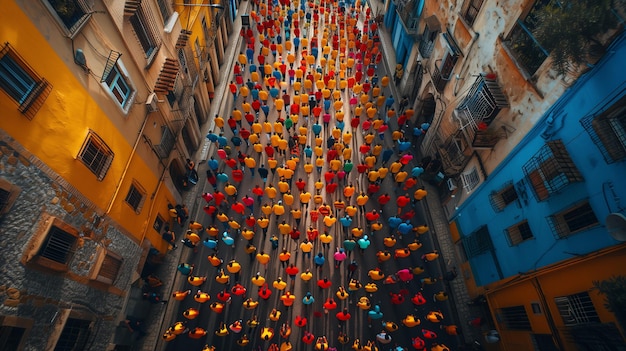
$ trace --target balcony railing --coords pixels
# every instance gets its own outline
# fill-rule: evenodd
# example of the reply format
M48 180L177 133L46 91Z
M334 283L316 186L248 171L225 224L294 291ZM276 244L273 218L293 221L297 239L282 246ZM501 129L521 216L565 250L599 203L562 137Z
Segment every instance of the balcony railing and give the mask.
M413 0L409 1L396 1L396 11L401 22L404 28L407 33L415 38L417 38L419 34L418 32L421 14L421 5L423 8L423 0Z

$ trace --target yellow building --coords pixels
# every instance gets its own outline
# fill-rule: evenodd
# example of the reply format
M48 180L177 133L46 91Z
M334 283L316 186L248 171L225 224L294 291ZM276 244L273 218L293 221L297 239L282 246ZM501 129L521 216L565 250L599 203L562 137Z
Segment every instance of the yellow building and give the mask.
M208 120L210 93L219 80L219 63L223 59L227 28L225 19L210 24L216 9L186 7L175 9L172 0L143 1L4 0L0 20L0 198L0 231L8 245L3 248L3 255L7 260L0 281L4 289L0 301L7 309L0 316L0 325L22 333L14 342L18 349L54 349L59 342L83 350L88 341L95 349L105 349L113 334L130 284L138 278L151 246L164 253L169 247L160 235L170 220L168 206L182 203L187 159L191 158L204 139L199 127ZM81 330L93 337L67 339L66 328ZM29 305L27 313L9 313L23 305ZM31 337L35 331L46 336ZM7 345L0 337L0 349Z
M500 350L560 349L564 350L599 349L618 349L623 346L623 339L614 314L605 308L605 296L593 287L593 282L605 280L615 276L626 275L624 260L626 256L626 245L622 244L546 267L532 273L517 276L485 287L485 294L498 330L504 342L498 344Z

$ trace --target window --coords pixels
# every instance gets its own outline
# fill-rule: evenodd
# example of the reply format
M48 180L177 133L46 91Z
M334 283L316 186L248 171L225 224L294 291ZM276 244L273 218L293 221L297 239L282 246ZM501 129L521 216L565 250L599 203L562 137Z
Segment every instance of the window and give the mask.
M123 261L122 257L112 252L99 249L99 252L96 264L94 265L94 269L90 279L111 285L116 281L120 270L122 266Z
M11 208L18 196L21 191L21 189L8 181L4 179L0 178L0 215L7 213Z
M506 43L509 48L513 53L519 65L532 77L550 54L535 38L532 33L537 24L537 18L536 14L540 9L549 4L551 0L537 0L532 7L517 20L508 37Z
M179 49L178 52L178 60L180 64L180 68L181 68L183 73L186 74L188 73L187 59L185 53L183 49Z
M584 181L572 160L561 140L554 140L546 143L523 167L524 173L528 178L538 201L543 201L564 188L572 182Z
M464 6L462 16L465 21L471 26L473 25L476 18L480 10L484 0L466 0Z
M499 317L499 321L503 324L506 329L513 330L524 330L528 331L532 330L529 319L524 306L513 306L511 307L499 308L497 316Z
M541 315L542 313L541 305L537 302L531 302L531 308L533 312L534 315Z
M599 323L600 319L593 304L588 292L583 292L578 294L556 297L554 298L557 308L565 326L571 326L589 323Z
M435 15L431 15L425 19L426 24L419 45L419 49L420 55L424 58L429 58L431 54L434 47L435 40L440 32L441 31L441 27L440 23Z
M103 140L92 131L90 130L80 151L77 158L83 162L97 177L99 181L103 180L113 160L114 155L110 148L105 144Z
M153 229L159 233L161 233L161 231L164 225L165 221L163 217L159 214L158 213L153 224Z
M18 104L18 110L31 120L43 104L51 91L52 87L47 81L32 70L25 61L13 48L9 43L6 43L0 52L0 88L11 98Z
M473 167L471 171L461 173L461 177L464 189L469 193L475 189L478 185L480 182L480 177L476 168L477 167Z
M78 0L45 0L44 2L46 6L50 11L58 22L65 28L70 35L77 33L87 21L91 14L84 1Z
M489 199L492 207L496 212L500 212L510 204L518 200L518 195L515 187L511 182L507 182L504 187L497 191L490 192Z
M610 164L616 162L626 159L626 97L623 98L607 110L599 114L595 114L584 117L581 121L582 126L589 134L594 143L600 150L606 162Z
M109 91L113 97L126 112L130 106L130 104L135 92L126 73L122 68L118 61L112 68L105 79L104 82L109 89Z
M129 19L134 31L146 57L150 63L160 45L160 38L157 34L152 14L144 7L148 5L141 4L140 6Z
M530 239L534 237L532 233L531 229L527 221L525 220L510 227L505 230L507 235L507 237L511 246L515 246L521 243L526 240Z
M168 158L175 144L175 137L171 130L165 125L161 125L161 138L159 144L155 145L155 149L157 154L158 154L159 158L164 159Z
M74 249L79 235L78 231L74 228L57 218L46 214L43 214L35 234L27 246L21 261L23 265L34 265L56 271L60 272L64 272L68 271L69 264L73 256Z
M591 227L598 225L598 220L591 206L588 201L576 205L556 214L549 216L548 219L549 224L554 234L558 238L565 238L571 235L585 230Z
M460 129L472 128L470 129L477 132L479 124L483 123L488 126L496 117L502 108L508 107L508 103L506 97L502 92L496 78L498 78L494 73L484 74L479 75L465 97L455 110L455 117L460 121Z
M489 231L487 225L483 225L475 231L468 236L463 238L463 246L465 250L465 254L468 259L476 257L490 251L494 251L493 243L491 239Z
M59 338L53 351L63 351L84 350L88 348L87 344L90 332L92 322L88 320L77 319L69 317L66 322Z
M157 0L157 2L163 21L164 24L166 24L172 14L171 3L171 1L165 0Z
M0 350L23 350L26 337L35 322L33 320L14 316L4 316L0 315Z
M140 213L142 207L146 197L146 192L135 180L131 185L127 195L125 199L126 203L130 205L136 213Z

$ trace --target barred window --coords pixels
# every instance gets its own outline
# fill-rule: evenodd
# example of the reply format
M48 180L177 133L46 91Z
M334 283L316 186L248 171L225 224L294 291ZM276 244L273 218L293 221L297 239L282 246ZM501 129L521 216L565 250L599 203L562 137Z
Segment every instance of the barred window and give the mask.
M147 194L145 190L134 180L130 187L125 199L126 203L130 205L136 213L140 213Z
M87 343L89 338L92 321L73 318L68 318L60 336L56 343L54 351L62 351L83 350L87 349Z
M0 178L0 215L7 213L11 208L16 200L18 196L21 191L21 188L13 184L5 179Z
M477 167L473 167L470 171L461 173L462 184L463 182L463 188L469 193L475 189L478 185L480 182L480 177L476 168Z
M581 119L581 124L590 136L594 143L600 150L606 162L610 164L616 162L626 159L626 97L623 97L621 100L602 113L597 115L590 115Z
M547 217L548 222L556 238L565 238L576 233L583 231L591 227L598 225L598 220L591 206L587 200L585 202L577 204L565 210Z
M104 257L96 275L95 280L107 284L113 284L116 280L121 269L123 261L121 257L111 252L107 252Z
M47 0L43 2L56 19L67 31L71 36L77 33L89 19L91 12L84 0Z
M103 180L113 160L114 156L112 151L97 134L90 130L80 151L77 158L83 162L88 167L90 171L94 173L99 181Z
M28 119L32 119L37 112L43 105L52 89L52 85L46 80L38 75L14 49L9 43L5 43L4 47L0 51L0 89L4 92L17 103L19 111Z
M565 296L555 297L554 299L560 315L565 326L571 326L589 323L599 323L600 319L597 313L592 300L587 292L579 293Z
M523 330L528 331L532 330L530 322L526 311L524 305L514 306L502 308L498 309L498 315L500 322L502 322L505 328L511 330Z
M526 240L530 239L534 237L529 224L527 219L510 227L505 230L507 235L507 237L511 246L514 246L519 244Z
M491 192L489 196L490 202L492 207L496 212L500 212L506 207L510 204L518 200L518 195L515 187L512 182L507 182L505 186L499 190Z
M534 191L534 194L538 201L542 201L547 199L553 194L561 190L571 183L583 181L582 176L573 162L565 146L561 140L554 140L546 143L523 167L523 172L527 176Z
M464 9L462 15L463 19L471 26L472 26L481 8L484 1L485 0L467 0L464 5Z
M157 33L156 26L152 15L149 10L145 8L148 5L140 4L139 6L129 18L130 22L148 61L150 61L160 46L160 38Z
M463 238L463 246L465 250L465 253L468 259L478 256L490 251L494 250L493 244L487 225L483 225L475 231L468 236Z

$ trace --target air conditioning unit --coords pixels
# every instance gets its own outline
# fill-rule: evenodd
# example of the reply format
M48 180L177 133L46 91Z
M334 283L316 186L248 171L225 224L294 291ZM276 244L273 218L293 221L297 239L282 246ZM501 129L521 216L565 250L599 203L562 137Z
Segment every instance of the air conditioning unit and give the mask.
M151 93L146 100L146 106L148 113L150 113L158 111L158 107L157 105L158 99L156 95L156 93Z

